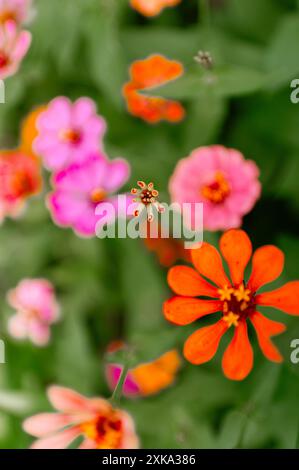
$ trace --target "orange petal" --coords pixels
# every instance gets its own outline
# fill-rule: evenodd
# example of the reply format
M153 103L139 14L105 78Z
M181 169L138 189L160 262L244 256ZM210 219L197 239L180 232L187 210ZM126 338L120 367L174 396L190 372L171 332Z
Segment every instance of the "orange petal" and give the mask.
M256 331L260 347L264 355L270 360L276 362L282 362L283 359L280 353L276 347L271 341L270 337L281 333L285 331L286 329L285 325L279 322L273 321L267 318L259 312L255 312L249 317Z
M133 62L130 68L130 74L132 81L137 89L141 89L155 87L167 82L175 79L182 75L184 71L183 65L177 61L168 59L162 55L158 54L154 54L144 59Z
M253 256L252 263L252 270L250 278L248 282L248 286L251 291L255 292L264 285L273 281L279 277L283 269L284 263L284 255L282 251L276 247L272 245L268 245L260 248L256 250Z
M160 54L154 54L143 60L138 60L133 63L130 68L130 73L131 81L123 86L123 95L127 103L128 111L135 116L139 117L152 124L165 120L173 123L181 121L185 115L185 111L182 105L178 102L154 96L144 96L137 91L147 88L154 88L170 81L176 79L182 75L184 71L183 65L179 62L170 60Z
M154 16L158 15L163 9L164 8L174 6L178 4L182 0L131 0L131 4L134 9L145 16L151 17Z
M197 249L192 250L191 255L193 263L198 272L209 279L214 282L217 286L222 287L228 286L232 285L225 273L220 255L217 249L213 246L207 243L203 243L201 247Z
M217 289L205 280L192 268L185 266L174 266L169 270L168 275L168 283L172 290L178 295L195 297L196 296L203 296L218 297Z
M222 366L224 373L226 377L232 380L242 380L247 377L251 370L253 366L253 351L248 337L246 320L242 320L239 324L235 329L234 336L231 342L227 348L223 356L222 362Z
M292 281L277 289L273 291L261 294L256 296L256 303L259 305L273 307L283 311L291 315L299 315L299 281Z
M220 240L220 249L222 254L224 258L228 264L232 281L234 285L238 285L242 283L244 278L244 271L251 257L252 253L252 245L250 240L247 234L243 230L233 229L223 234Z
M175 324L180 325L187 325L204 316L221 310L222 304L220 301L206 300L197 299L192 297L179 297L177 296L170 299L165 302L163 307L165 316L167 320Z
M150 395L156 393L169 386L172 385L175 380L176 376L181 364L181 358L176 350L171 350L164 354L156 360L146 364L142 364L131 370L131 374L138 385L143 395Z
M24 120L21 127L21 140L20 149L28 153L34 153L33 148L33 143L38 134L37 121L39 117L48 107L44 105L45 106L40 106L32 111Z
M193 364L198 365L206 362L212 359L215 354L216 354L221 338L228 328L226 323L221 319L217 323L210 326L204 327L198 330L189 337L185 343L184 348L184 355L187 360Z

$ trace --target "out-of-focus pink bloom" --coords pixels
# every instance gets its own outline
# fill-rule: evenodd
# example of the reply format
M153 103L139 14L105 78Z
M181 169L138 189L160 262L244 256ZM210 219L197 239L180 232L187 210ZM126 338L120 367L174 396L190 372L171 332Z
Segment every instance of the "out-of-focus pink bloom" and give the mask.
M243 155L237 150L229 149L219 145L207 147L202 147L193 151L190 156L179 161L170 180L169 186L172 202L183 203L203 203L203 214L204 228L213 231L239 227L242 223L242 217L252 209L261 193L261 185L258 180L259 172L257 165L252 161L244 159Z
M58 171L75 162L80 162L84 160L87 153L95 152L102 147L101 141L106 129L106 124L103 118L96 113L96 107L93 101L88 98L80 98L73 103L67 97L58 97L51 101L44 112L38 118L37 123L38 135L34 142L33 146L36 153L42 157L45 165L49 170Z
M48 205L55 223L61 226L68 227L72 227L77 234L88 237L95 236L96 226L101 217L95 213L97 207L102 203L111 203L117 212L118 202L117 195L113 195L128 179L130 172L129 164L125 160L120 158L110 161L102 154L97 154L86 157L82 163L74 163L55 175L52 180L55 191L48 196ZM110 223L116 219L111 219Z
M48 396L51 404L59 413L44 413L33 416L25 420L23 427L26 432L38 438L31 447L35 449L60 449L67 448L77 437L82 436L83 440L79 447L81 449L134 449L139 447L139 443L132 418L125 411L113 408L107 400L100 398L87 398L70 389L57 386L53 386L48 389Z
M0 23L4 23L8 20L14 21L17 25L21 25L25 23L32 18L33 14L32 8L32 0L0 0Z
M11 317L8 324L8 328L11 335L18 339L23 339L28 338L35 344L39 346L44 346L49 342L50 336L50 325L56 322L59 317L59 307L57 303L53 287L50 282L44 279L24 279L19 283L15 289L9 291L7 296L8 302L16 311L16 314Z
M4 79L16 73L22 60L28 51L31 43L31 34L27 31L18 31L17 24L12 20L7 20L4 24L0 24L0 79Z

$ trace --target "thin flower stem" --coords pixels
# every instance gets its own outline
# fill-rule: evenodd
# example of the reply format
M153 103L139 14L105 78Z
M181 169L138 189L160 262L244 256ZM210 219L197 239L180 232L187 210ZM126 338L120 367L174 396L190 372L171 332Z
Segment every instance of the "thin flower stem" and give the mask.
M119 404L122 395L122 391L123 387L129 368L129 360L127 360L123 367L120 377L116 386L110 399L110 401L114 406Z
M211 27L210 26L211 17L210 12L210 0L198 0L199 16L199 18L201 25L207 28Z

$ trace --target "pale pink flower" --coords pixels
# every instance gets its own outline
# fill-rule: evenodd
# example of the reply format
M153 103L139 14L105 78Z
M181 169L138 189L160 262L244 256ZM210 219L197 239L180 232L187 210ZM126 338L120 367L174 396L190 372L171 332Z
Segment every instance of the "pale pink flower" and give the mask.
M80 435L83 439L79 447L81 449L135 449L139 447L139 442L135 430L133 421L129 414L122 410L114 408L108 401L102 398L87 398L70 389L58 386L51 386L48 390L48 396L49 400L58 413L44 413L33 416L25 420L23 427L26 432L38 438L30 448L37 449L62 449L67 448Z
M14 21L17 25L21 25L25 23L32 18L33 14L32 5L32 0L0 0L0 23L4 23L5 21L10 20Z
M45 165L49 170L58 171L70 164L74 162L81 162L85 158L87 153L95 152L102 147L101 141L106 129L106 124L103 118L96 113L96 107L93 101L88 98L80 98L73 103L67 97L57 97L49 103L46 110L38 117L37 123L38 135L35 140L33 146L36 153L42 157Z
M259 170L256 164L250 160L245 160L243 155L237 150L229 149L219 145L207 147L201 147L193 151L190 156L179 161L169 183L169 189L172 201L180 204L185 203L191 203L193 221L195 208L194 203L203 203L203 215L204 229L213 231L239 227L242 223L242 217L252 209L261 193L261 185L258 180Z
M112 195L129 179L130 169L129 165L124 159L118 158L110 161L102 154L98 153L90 156L85 156L85 160L81 163L74 163L55 175L52 180L55 191L48 196L48 206L51 212L54 222L58 225L66 227L72 227L75 232L79 235L87 237L95 236L96 226L99 222L102 216L96 214L96 208L102 203L111 203L117 212L118 202L117 195ZM112 222L116 219L112 219L108 222Z
M16 24L13 20L9 20L0 25L0 78L1 80L15 74L19 68L21 62L28 51L31 43L31 34L27 31L19 31Z
M10 306L17 311L10 319L8 325L8 329L11 335L18 339L23 339L28 338L35 344L39 346L44 346L49 342L50 336L50 326L58 320L59 316L59 307L55 295L53 287L50 282L44 279L24 279L18 284L16 288L8 292L7 299Z

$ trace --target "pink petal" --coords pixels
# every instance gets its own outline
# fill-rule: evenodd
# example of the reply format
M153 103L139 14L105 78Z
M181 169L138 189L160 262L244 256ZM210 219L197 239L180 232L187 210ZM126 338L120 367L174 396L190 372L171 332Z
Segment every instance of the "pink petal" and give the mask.
M130 173L130 167L127 161L123 159L119 158L120 159L115 159L111 161L107 169L106 180L104 183L104 189L108 192L114 192L118 190L128 180Z
M17 313L17 314L11 317L8 322L8 330L12 337L19 339L24 339L27 337L28 331L28 324L26 315L25 315L21 313Z
M41 413L28 418L23 422L23 428L25 432L36 437L42 437L55 432L73 423L73 419L70 415L58 413Z
M81 434L81 430L77 427L72 427L74 428L67 429L55 435L36 440L31 447L33 449L65 449Z
M54 408L65 413L69 413L84 412L94 411L94 408L90 399L88 399L76 392L68 388L63 387L54 385L48 388L48 396L50 401Z
M14 48L12 52L12 59L15 61L21 61L25 55L27 53L31 43L32 38L31 34L27 31L22 31L18 36L17 41Z

